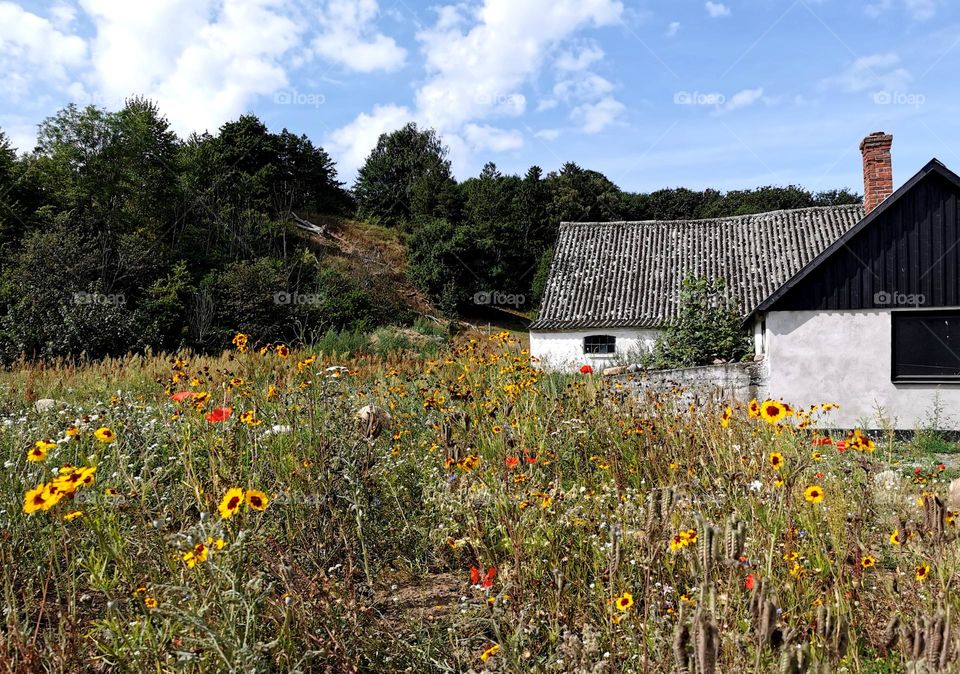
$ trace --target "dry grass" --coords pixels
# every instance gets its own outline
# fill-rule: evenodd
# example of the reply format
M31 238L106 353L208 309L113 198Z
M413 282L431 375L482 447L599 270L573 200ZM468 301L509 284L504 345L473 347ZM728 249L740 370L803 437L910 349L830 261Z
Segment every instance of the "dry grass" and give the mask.
M302 353L229 353L217 358L130 357L93 364L19 368L1 376L5 467L0 486L5 616L0 639L0 672L66 671L583 672L957 671L960 551L954 517L942 507L946 473L922 458L907 466L896 446L853 449L818 443L806 411L796 410L778 426L734 408L725 427L720 409L689 409L679 396L637 398L628 381L542 375L517 344L501 335L464 341L431 362L395 354L388 360L368 356L346 363ZM96 466L96 480L44 510L23 513L24 495L63 465ZM261 512L245 505L226 520L218 506L231 487L266 494L270 505ZM28 462L26 452L42 439L57 441L41 462ZM31 402L44 396L64 401L65 408L38 414ZM353 416L369 403L390 414L376 413L361 424ZM207 421L213 407L231 407L229 420ZM93 432L104 426L116 432L115 442L99 442ZM177 403L170 396L181 391L210 393Z

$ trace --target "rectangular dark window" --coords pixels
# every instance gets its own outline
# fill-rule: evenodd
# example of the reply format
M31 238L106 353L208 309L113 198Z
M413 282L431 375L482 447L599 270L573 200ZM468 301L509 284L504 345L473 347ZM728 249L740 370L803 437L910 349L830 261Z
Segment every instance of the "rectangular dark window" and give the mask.
M584 338L584 354L614 354L616 350L616 337L607 335L593 335Z
M893 370L892 375L894 383L960 383L960 310L944 311L913 311L893 312L892 319Z

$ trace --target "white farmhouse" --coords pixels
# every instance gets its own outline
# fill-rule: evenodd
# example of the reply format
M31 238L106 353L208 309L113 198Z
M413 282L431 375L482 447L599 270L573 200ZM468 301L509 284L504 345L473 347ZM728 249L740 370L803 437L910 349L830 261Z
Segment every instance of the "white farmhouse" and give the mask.
M860 144L864 162L865 205L811 208L701 221L590 223L562 223L539 317L530 327L531 354L547 369L574 371L587 364L598 370L615 361L630 361L633 355L652 345L662 327L677 315L681 283L689 275L723 278L753 334L757 358L765 363L767 395L801 406L822 402L840 402L842 411L830 418L831 425L877 427L879 412L899 428L912 429L924 423L935 406L941 407L954 427L960 426L960 177L934 159L894 193L890 136L877 132Z

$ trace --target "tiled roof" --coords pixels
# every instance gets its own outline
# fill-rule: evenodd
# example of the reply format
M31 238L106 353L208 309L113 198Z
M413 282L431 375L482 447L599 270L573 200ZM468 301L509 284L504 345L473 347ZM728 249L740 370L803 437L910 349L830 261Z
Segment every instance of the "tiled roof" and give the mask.
M659 327L677 315L681 283L689 275L711 278L723 277L743 316L747 316L766 298L865 216L861 205L810 208L698 221L662 221L561 224L552 265L538 319L531 326L532 330L614 327Z

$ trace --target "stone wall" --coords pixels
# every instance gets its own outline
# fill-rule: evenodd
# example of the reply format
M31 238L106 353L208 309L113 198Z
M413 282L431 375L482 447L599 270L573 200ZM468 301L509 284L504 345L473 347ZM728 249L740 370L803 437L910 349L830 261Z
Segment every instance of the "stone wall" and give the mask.
M766 395L767 368L765 362L751 362L749 363L734 363L677 369L647 371L625 376L634 386L643 391L666 393L678 388L682 390L685 398L691 403L702 405L712 402L731 401L748 402L754 398L764 399Z

